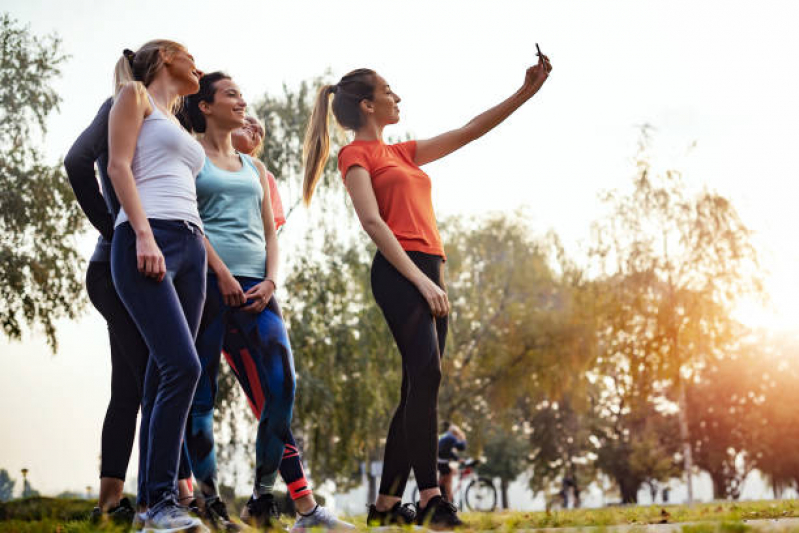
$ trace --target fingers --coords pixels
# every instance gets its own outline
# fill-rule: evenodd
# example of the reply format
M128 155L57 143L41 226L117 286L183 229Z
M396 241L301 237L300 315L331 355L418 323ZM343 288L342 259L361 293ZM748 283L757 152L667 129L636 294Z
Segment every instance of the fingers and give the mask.
M437 287L435 288L438 289L426 298L431 309L432 314L437 317L441 317L445 316L449 313L450 307L446 292Z
M153 255L141 254L143 255L137 255L137 270L147 277L153 278L160 282L164 279L166 273L165 260L161 254Z

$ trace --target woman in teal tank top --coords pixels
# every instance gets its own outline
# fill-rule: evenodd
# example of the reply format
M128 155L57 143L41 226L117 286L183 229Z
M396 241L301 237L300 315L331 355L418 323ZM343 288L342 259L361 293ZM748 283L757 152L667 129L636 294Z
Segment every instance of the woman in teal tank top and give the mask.
M217 72L203 76L199 92L187 101L183 122L191 131L205 134L200 141L206 153L205 163L196 180L198 208L204 225L209 268L206 299L197 345L202 371L193 402L186 433L186 442L194 474L203 495L206 517L222 529L231 530L237 526L229 520L224 503L219 499L213 430L213 415L220 355L223 351L259 420L255 448L255 476L253 494L242 514L244 520L256 527L279 528L277 506L272 493L279 467L301 515L292 530L301 531L312 527L335 528L347 527L314 501L303 472L297 447L290 429L295 387L294 363L284 322L274 295L278 265L278 246L265 169L248 156L234 151L230 134L245 123L246 104L236 84L226 75Z

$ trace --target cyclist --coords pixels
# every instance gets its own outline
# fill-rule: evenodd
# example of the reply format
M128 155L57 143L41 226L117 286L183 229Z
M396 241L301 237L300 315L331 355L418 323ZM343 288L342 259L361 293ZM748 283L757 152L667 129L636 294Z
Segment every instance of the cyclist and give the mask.
M466 448L466 437L462 430L454 424L445 423L446 431L439 439L438 444L438 459L439 485L445 498L450 502L454 501L452 489L454 475L457 473L458 466L455 466L455 471L451 466L451 462L458 462L460 458L456 451L464 451Z

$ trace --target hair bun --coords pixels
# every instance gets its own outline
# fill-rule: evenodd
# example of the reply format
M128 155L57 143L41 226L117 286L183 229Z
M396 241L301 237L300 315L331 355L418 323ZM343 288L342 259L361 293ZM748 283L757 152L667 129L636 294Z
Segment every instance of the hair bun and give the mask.
M339 88L338 84L336 84L330 86L329 91L331 94L335 94L337 93Z
M127 48L123 50L123 55L128 61L132 69L136 53L132 51L131 50Z

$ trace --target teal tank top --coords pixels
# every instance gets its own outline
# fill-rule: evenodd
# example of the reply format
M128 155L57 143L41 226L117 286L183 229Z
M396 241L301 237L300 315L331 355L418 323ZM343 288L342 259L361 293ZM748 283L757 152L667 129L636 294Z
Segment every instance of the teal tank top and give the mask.
M234 276L265 278L266 246L261 209L264 193L257 169L249 156L241 154L242 168L237 171L228 171L218 168L207 156L196 181L198 208L206 236L216 252Z

